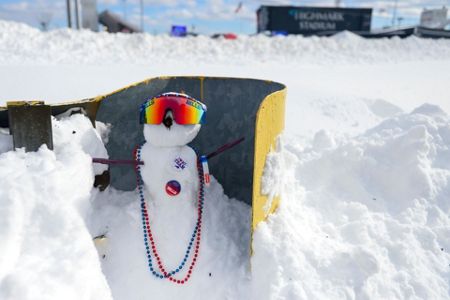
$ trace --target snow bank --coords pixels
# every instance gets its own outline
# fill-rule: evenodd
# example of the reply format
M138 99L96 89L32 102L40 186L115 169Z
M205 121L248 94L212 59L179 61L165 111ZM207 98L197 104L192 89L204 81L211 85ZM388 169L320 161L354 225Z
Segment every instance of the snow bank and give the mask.
M283 199L278 213L270 217L268 223L261 224L255 234L255 255L252 260L255 289L258 293L258 299L412 299L445 299L449 297L450 285L450 206L448 199L450 192L450 118L437 106L423 105L412 112L388 119L361 135L338 146L329 143L319 147L314 146L301 149L288 141L283 149L272 155L277 157L279 164L285 166L284 187L280 193Z
M384 121L359 136L337 142L329 132L319 131L306 147L299 147L296 141L283 136L278 150L270 155L264 177L264 191L272 195L280 194L283 200L278 211L258 227L254 236L254 254L249 267L249 207L236 200L227 198L216 180L206 192L204 228L198 263L188 284L180 286L153 277L148 271L141 229L138 196L137 192L121 192L110 189L101 193L92 189L93 173L91 158L83 149L83 145L99 145L99 140L88 120L79 114L54 121L55 152L42 147L37 153L11 152L0 154L0 240L0 299L111 299L141 299L149 297L164 299L335 299L345 298L354 299L443 299L449 297L450 255L450 206L448 199L450 188L450 117L437 106L424 105L407 114L399 114ZM107 239L97 243L97 254L91 237L105 235ZM167 220L167 226L177 226L176 220Z
M0 128L0 154L5 152L10 151L13 149L13 144L12 137L9 133L9 129L7 128Z
M212 39L207 36L180 38L173 38L166 35L132 34L121 34L95 33L88 31L76 31L65 29L42 32L22 24L0 20L0 64L79 64L101 64L107 62L138 64L160 62L186 62L196 66L197 62L231 64L235 65L261 63L286 63L290 65L298 63L320 64L353 63L369 63L415 61L450 59L450 40L443 39L439 40L423 39L413 37L402 40L398 38L386 39L363 39L349 33L343 33L329 38L292 36L285 37L241 36L236 40Z
M91 215L89 226L92 236L106 235L106 239L97 244L103 270L110 286L114 299L213 299L245 299L248 292L248 284L250 232L250 211L247 205L234 199L227 198L223 193L222 187L213 179L210 187L205 190L204 215L202 229L202 238L198 260L191 277L185 285L177 285L165 279L156 278L149 271L142 231L139 196L137 192L121 192L110 188L102 193L93 193L94 208ZM177 263L166 259L172 257L183 257L185 248L180 249L170 249L159 253L162 260L169 264ZM184 239L184 236L154 236L164 247L164 240ZM176 219L166 219L166 227L176 229L179 225ZM157 215L153 218L167 218L167 215ZM179 274L186 274L185 269ZM174 276L180 278L185 275ZM184 228L179 230L184 233Z
M94 177L91 159L83 150L80 140L95 136L90 120L80 115L75 115L60 121L52 120L55 137L54 151L50 151L43 145L38 152L26 153L22 150L6 152L0 155L0 299L75 299L111 299L109 288L101 271L95 248L84 221L90 206L89 199ZM86 143L95 147L99 140L91 138ZM4 142L2 148L12 148L11 143Z

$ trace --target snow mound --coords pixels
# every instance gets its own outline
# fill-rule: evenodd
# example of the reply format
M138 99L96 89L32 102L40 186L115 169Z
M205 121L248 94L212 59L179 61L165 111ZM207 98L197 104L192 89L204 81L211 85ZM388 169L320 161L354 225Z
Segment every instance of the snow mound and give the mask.
M5 128L0 128L0 154L6 152L11 151L13 147L13 142L12 137L9 133L9 129Z
M401 39L364 39L346 31L333 37L306 37L292 35L280 38L271 38L263 35L251 36L241 36L236 40L213 39L206 36L175 38L166 35L134 34L121 34L95 33L87 30L75 31L67 29L60 29L47 32L41 32L22 24L0 20L0 64L8 65L39 64L99 64L112 62L116 63L139 64L159 62L190 62L195 66L197 62L242 65L253 65L257 63L297 64L301 63L316 64L332 64L398 62L411 61L450 60L450 40L443 39L439 40L413 38Z
M448 198L450 191L450 118L437 106L423 105L409 114L402 114L387 120L357 137L350 139L342 145L334 147L312 147L304 150L286 142L286 146L279 153L280 158L290 162L290 168L286 169L284 189L281 194L283 200L278 212L258 228L254 240L255 255L252 260L254 278L265 283L256 285L256 289L263 287L260 293L261 299L343 299L444 299L449 297L450 255L450 205Z
M54 151L50 151L43 145L38 152L26 153L22 150L12 151L0 154L0 299L8 300L19 299L111 299L109 288L102 273L95 248L84 221L89 209L89 200L94 178L91 159L84 151L73 133L74 129L84 136L82 127L93 129L88 119L78 114L61 121L53 120L53 130L58 139L55 139ZM95 147L96 141L91 139L88 143Z
M222 187L213 179L210 187L205 190L204 217L202 223L202 236L199 255L197 263L188 282L183 285L177 285L167 280L154 277L149 270L142 230L139 196L137 192L121 192L110 188L101 193L93 193L93 201L95 205L90 218L89 226L92 236L104 235L107 239L97 245L104 273L110 286L114 299L145 299L149 297L163 299L244 299L243 295L247 294L249 262L250 236L250 210L247 205L234 199L227 198L223 193ZM185 249L167 249L160 253L161 259L167 263L175 263L166 260L171 257L183 257ZM170 236L154 236L160 246L164 246L164 241L175 238ZM166 219L166 226L176 228L179 224L176 219ZM164 215L157 215L153 218L168 218ZM180 274L186 274L185 270L181 270ZM185 276L177 274L176 278Z
M358 42L364 40L362 37L352 32L345 30L332 35L333 40L334 39L343 42L353 42L351 43Z
M397 114L358 136L337 142L331 132L320 130L306 147L300 147L295 140L282 137L276 152L270 154L264 174L264 192L270 195L280 195L282 200L278 211L258 227L254 234L251 273L248 262L250 209L247 205L225 196L219 183L214 180L207 190L199 260L188 284L181 286L153 277L148 270L142 232L137 192L121 192L110 189L102 193L92 188L94 171L85 144L100 150L100 140L87 118L77 115L53 120L56 144L53 152L43 147L37 153L7 152L0 154L0 265L0 299L116 299L142 299L150 296L162 299L203 299L411 299L444 299L449 297L450 229L450 117L437 106L426 104L409 113ZM96 243L97 252L91 238L105 234L106 239ZM177 226L176 220L167 220L167 226Z

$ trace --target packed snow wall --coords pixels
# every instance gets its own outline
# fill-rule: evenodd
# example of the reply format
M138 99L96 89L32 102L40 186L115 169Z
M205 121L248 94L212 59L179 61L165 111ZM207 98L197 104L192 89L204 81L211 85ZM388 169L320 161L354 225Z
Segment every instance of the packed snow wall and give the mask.
M198 77L160 77L146 80L118 90L106 95L59 105L52 105L52 114L56 115L77 107L83 108L83 112L93 121L97 120L111 125L108 141L106 145L110 159L133 159L132 152L136 145L144 141L142 126L139 122L139 106L147 99L165 92L182 92L201 100L208 108L205 124L192 145L200 154L206 154L229 142L244 137L244 142L211 159L209 163L211 172L222 185L227 195L252 205L253 217L252 228L275 209L277 201L270 200L267 208L268 196L261 194L261 179L267 153L274 147L277 137L284 128L284 112L286 87L282 84L270 81L238 78ZM127 191L136 189L135 170L129 166L112 166L110 170L110 185L117 189ZM0 108L0 127L8 127L7 111Z

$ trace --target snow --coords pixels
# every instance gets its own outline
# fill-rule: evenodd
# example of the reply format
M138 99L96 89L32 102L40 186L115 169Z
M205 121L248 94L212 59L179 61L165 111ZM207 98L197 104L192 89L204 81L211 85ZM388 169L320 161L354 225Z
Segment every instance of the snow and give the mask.
M450 117L437 106L424 105L411 112L388 119L375 127L341 145L304 149L286 146L277 153L279 161L290 162L284 169L285 187L280 193L283 200L277 213L256 231L254 248L258 250L252 259L253 273L267 282L257 287L265 287L260 296L265 299L267 294L292 299L345 299L443 299L449 297L449 237L450 225L448 196L450 189L450 142L449 137Z
M139 196L137 192L120 192L110 189L102 193L94 193L94 209L92 213L90 229L93 236L106 233L108 240L98 247L102 263L102 267L111 289L114 299L145 299L149 297L164 299L228 299L237 299L249 292L240 285L246 285L248 281L249 256L250 222L249 207L242 203L228 198L223 193L223 188L213 179L211 186L206 191L200 255L191 277L187 284L181 286L152 276L148 269L142 233L142 226L140 217ZM178 262L186 248L186 243L182 242L183 247L162 252L162 260L174 264ZM179 228L179 224L177 219L164 216L158 222L165 222L167 230L180 229L180 234L176 237L187 238L184 234L185 228ZM193 226L189 226L187 230L191 236ZM161 235L155 233L155 238L162 240ZM161 242L169 244L167 240ZM172 256L177 258L171 261Z
M21 149L0 154L0 286L0 299L111 299L111 294L108 285L102 273L96 250L84 220L89 210L89 199L94 177L90 156L83 151L78 139L72 139L77 135L84 135L82 128L91 123L87 118L74 115L68 119L53 122L53 129L56 137L53 151L48 150L44 144L37 152L26 153ZM90 144L95 146L97 140L91 140ZM74 129L79 131L75 134L71 133Z
M138 193L107 189L104 193L92 188L93 176L103 171L90 163L91 156L107 156L101 141L107 140L108 125L99 123L96 132L82 115L62 116L53 120L55 151L43 147L37 153L12 152L12 141L6 128L0 131L0 299L143 299L147 298L178 299L445 299L450 297L450 127L448 83L450 79L450 40L428 40L419 38L366 40L347 32L328 38L240 36L234 41L210 39L206 37L176 39L165 36L111 34L58 30L44 33L21 24L0 21L0 105L11 99L44 99L49 102L68 101L110 92L133 82L160 75L194 75L248 77L274 80L286 83L288 90L285 133L279 138L277 149L268 156L263 178L263 192L271 197L279 195L282 201L276 213L258 227L253 238L253 255L249 261L249 229L250 207L229 197L215 179L207 190L199 261L188 284L179 286L152 277L147 267L141 225ZM165 220L169 229L176 229L177 219L173 217ZM176 257L179 249L165 251L164 257ZM92 238L104 234L106 238L92 243Z

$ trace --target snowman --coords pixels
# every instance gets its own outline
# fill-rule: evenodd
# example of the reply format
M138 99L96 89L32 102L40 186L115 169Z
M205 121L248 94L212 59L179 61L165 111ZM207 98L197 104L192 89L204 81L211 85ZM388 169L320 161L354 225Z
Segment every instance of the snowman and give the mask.
M143 161L144 165L137 165L138 179L138 187L141 203L141 213L146 254L150 272L156 279L166 279L179 284L185 283L192 276L193 268L198 258L201 232L201 218L203 207L203 170L194 150L186 145L197 136L205 117L206 107L203 103L185 94L175 93L165 93L147 100L143 103L140 110L140 120L144 127L143 130L145 141L136 151L136 160Z

